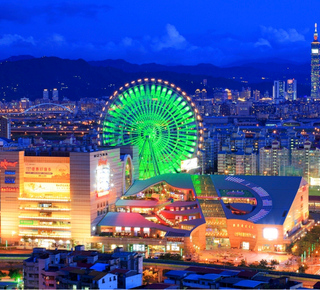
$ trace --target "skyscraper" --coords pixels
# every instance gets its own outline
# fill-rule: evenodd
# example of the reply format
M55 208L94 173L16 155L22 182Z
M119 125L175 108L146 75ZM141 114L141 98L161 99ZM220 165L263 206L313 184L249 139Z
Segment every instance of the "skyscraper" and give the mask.
M44 89L43 92L43 99L45 100L49 100L49 93L48 89Z
M58 88L54 88L52 92L52 97L53 101L58 101L59 99L59 93L57 89Z
M288 79L287 82L287 99L290 101L295 101L297 98L297 80L293 79Z
M275 82L274 80L273 93L273 101L275 104L279 104L280 102L284 101L285 97L285 81L276 80Z
M315 24L315 29L313 42L311 44L311 98L312 100L317 99L319 99L320 86L319 73L319 61L320 57L319 54L319 50L320 42L318 41L317 24L316 22Z

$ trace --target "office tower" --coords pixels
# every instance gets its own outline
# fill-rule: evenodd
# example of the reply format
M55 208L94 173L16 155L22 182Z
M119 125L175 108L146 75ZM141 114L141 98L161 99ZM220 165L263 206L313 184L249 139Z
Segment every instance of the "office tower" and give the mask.
M287 99L290 101L295 101L297 98L297 80L293 79L288 79L287 82Z
M59 99L59 94L57 88L54 88L52 93L52 97L53 101L58 101Z
M297 147L292 150L291 157L291 163L293 168L296 173L295 175L302 176L309 182L311 178L318 178L320 173L320 148L312 148L312 144L310 141L306 141L303 147Z
M237 104L237 115L242 116L249 116L250 114L250 109L252 106L252 102L246 101L239 101Z
M254 90L253 93L253 97L254 101L259 101L260 99L260 91L258 90Z
M313 42L311 44L311 98L312 100L320 98L319 97L320 84L319 75L319 58L320 60L319 53L319 48L320 44L318 40L317 25L316 23L315 25L315 29Z
M274 80L273 93L273 100L274 104L278 104L283 101L284 101L285 97L285 81L276 80L275 82Z
M48 89L44 89L43 92L43 99L45 100L49 100L49 93Z
M207 90L206 89L202 89L201 94L202 99L206 99L207 97Z
M274 176L281 175L285 175L285 170L287 166L288 168L289 162L289 152L288 148L280 147L280 142L278 141L273 141L271 147L264 147L259 150L260 154L260 168L259 166L260 175L269 175Z
M21 98L20 101L20 108L24 109L28 109L30 105L30 100L27 98Z
M240 94L240 98L243 100L249 100L251 97L251 88L249 87L247 88L242 88L242 90Z
M11 123L10 119L7 118L3 116L0 116L0 137L5 137L3 138L11 139Z

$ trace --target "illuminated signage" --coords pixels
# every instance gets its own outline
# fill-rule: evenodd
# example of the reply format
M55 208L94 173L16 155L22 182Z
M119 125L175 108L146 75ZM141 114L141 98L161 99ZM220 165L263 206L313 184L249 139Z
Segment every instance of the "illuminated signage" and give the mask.
M315 54L319 53L319 49L315 48L317 49L312 49L312 53Z
M193 158L189 159L181 161L181 170L184 171L184 170L187 171L193 169L198 168L198 158Z
M275 228L264 228L263 231L263 238L267 239L268 240L276 240L278 237L278 230Z
M69 181L70 179L70 167L69 163L41 163L29 162L25 162L25 177L30 178L49 178L60 179L65 181Z
M5 174L8 175L14 175L17 173L13 170L5 170Z
M14 184L15 182L15 177L5 177L5 183Z
M19 187L1 187L1 192L19 192Z
M9 168L8 167L8 166L12 167L16 167L16 166L18 162L10 162L5 159L2 161L0 161L0 167L1 167L5 169Z
M104 159L100 158L99 162L98 160L98 165L96 171L96 193L98 197L101 197L106 195L109 194L110 186L110 166L107 161L107 159Z
M24 185L24 192L27 194L31 194L35 193L40 194L38 193L45 194L51 194L53 195L57 193L70 193L70 184L68 183L52 183L34 182L25 182Z
M320 186L320 178L312 178L311 176L310 181L310 185L313 186Z

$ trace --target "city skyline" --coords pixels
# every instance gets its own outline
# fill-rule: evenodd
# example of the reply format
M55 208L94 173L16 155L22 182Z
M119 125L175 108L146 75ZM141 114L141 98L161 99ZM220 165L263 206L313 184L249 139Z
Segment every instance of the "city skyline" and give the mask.
M209 63L222 66L241 62L266 61L270 59L293 62L310 62L310 43L313 38L313 28L315 23L320 21L316 13L316 1L296 1L293 6L291 1L258 1L248 0L240 3L232 0L224 1L202 1L186 3L181 1L154 1L147 3L142 2L135 3L128 1L115 2L93 1L40 1L34 0L27 3L20 1L14 6L8 1L3 1L0 5L1 11L0 45L2 53L0 58L4 59L13 55L54 56L73 59L82 58L87 60L120 59L135 63L155 62L165 64L186 64Z

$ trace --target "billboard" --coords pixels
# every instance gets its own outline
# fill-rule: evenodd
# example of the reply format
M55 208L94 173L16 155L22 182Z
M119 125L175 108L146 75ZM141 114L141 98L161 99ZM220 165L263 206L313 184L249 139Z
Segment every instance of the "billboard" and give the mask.
M98 163L98 165L96 169L96 193L98 197L104 196L108 194L110 189L110 164L105 160L100 159Z
M39 178L60 179L66 182L69 182L70 178L70 167L69 163L45 163L29 162L25 162L25 177L28 178Z
M320 178L312 178L311 176L310 181L310 185L313 186L320 186Z
M198 158L196 157L194 158L189 159L185 160L182 160L181 163L181 171L187 171L193 169L198 168Z
M50 195L50 194L54 195L58 193L65 193L69 194L70 192L70 184L68 183L54 183L34 182L25 182L24 185L24 193L29 194L27 195L37 194L35 195L41 194Z

